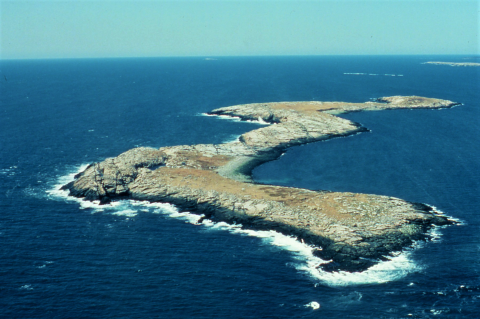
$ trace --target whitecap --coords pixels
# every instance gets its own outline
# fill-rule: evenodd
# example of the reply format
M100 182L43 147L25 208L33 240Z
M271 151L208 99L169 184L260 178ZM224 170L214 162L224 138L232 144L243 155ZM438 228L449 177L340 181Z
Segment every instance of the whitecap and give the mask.
M206 224L212 227L214 229L218 229L225 230L234 231L237 229L241 230L240 229L240 225L235 225L229 224L225 222L218 222L216 223L212 222L212 224Z
M204 113L200 113L199 115L201 116L205 116L214 117L221 119L230 120L236 122L244 122L256 124L266 125L270 125L273 124L265 121L260 117L257 118L259 119L254 120L242 120L242 118L238 116L225 115L221 115Z
M265 121L260 117L259 116L257 120L245 120L245 122L253 123L263 125L269 125L273 124ZM276 124L275 122L274 124Z
M197 224L201 217L202 216L194 214L187 212L181 212L177 210L178 211L172 212L168 212L167 210L166 214L170 217L180 219L192 224Z
M119 216L134 217L138 214L138 210L126 209L125 210L117 211L111 214Z
M224 119L233 121L238 122L242 121L242 119L241 118L237 116L223 115L211 114L205 113L201 113L198 115L202 116L215 117L220 119Z
M305 307L309 308L313 308L311 309L316 310L320 308L320 304L319 303L315 301L311 301L311 302L305 305Z
M10 166L12 167L0 169L0 174L3 175L14 176L16 173L17 166Z
M440 242L442 234L441 235L440 229L444 228L445 226L441 227L443 226L432 225L432 227L428 234L429 234L430 240L436 242Z
M431 309L430 311L434 316L439 315L445 312L449 312L445 310L435 309Z
M22 286L18 289L25 290L33 290L32 286L29 284L27 284Z

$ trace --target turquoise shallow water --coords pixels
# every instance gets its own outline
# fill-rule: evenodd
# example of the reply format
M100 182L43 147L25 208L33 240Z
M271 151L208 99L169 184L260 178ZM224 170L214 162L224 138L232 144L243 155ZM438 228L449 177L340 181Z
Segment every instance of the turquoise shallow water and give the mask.
M416 57L330 57L220 58L213 60L198 58L14 61L0 61L1 72L7 79L0 84L0 242L0 315L7 318L121 317L192 318L313 318L321 317L384 318L475 318L480 309L479 260L480 247L478 210L479 204L479 69L420 64L429 60L464 61L462 57ZM69 200L53 190L83 165L113 156L136 146L159 147L169 145L225 142L259 125L222 120L199 115L217 107L254 102L312 100L360 102L387 95L419 95L453 100L464 104L448 110L404 110L354 113L343 116L364 125L371 131L354 136L291 148L279 160L264 164L253 172L258 182L309 188L382 194L429 204L462 221L462 225L436 230L435 240L402 254L390 262L360 274L333 274L314 272L308 248L293 240L271 233L247 232L221 224L192 225L193 215L179 213L175 207L126 202L102 208Z

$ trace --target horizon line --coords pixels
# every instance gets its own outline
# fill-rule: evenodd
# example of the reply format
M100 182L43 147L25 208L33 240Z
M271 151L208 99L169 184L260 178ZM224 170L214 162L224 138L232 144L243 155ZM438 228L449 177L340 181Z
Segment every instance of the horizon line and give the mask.
M476 57L480 57L480 53L461 54L457 53L453 54L439 53L419 53L417 54L283 54L261 55L182 55L160 56L112 56L90 57L61 57L17 58L4 58L0 57L0 61L37 60L72 60L115 59L141 59L164 58L201 58L206 59L229 58L238 58L261 57L323 57L330 56L328 57L339 56L390 56L461 56L465 57L469 56Z

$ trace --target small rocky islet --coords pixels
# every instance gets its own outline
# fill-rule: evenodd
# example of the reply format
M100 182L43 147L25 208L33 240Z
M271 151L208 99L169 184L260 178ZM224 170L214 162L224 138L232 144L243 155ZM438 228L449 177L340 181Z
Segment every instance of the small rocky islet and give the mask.
M474 62L448 62L432 61L428 61L430 62L425 62L421 64L441 65L444 65L458 67L479 67L480 65L480 63Z
M316 247L315 254L328 262L319 266L329 271L362 271L410 245L415 240L426 239L428 230L435 225L446 225L452 222L426 204L408 202L394 197L343 192L317 191L298 188L259 184L251 180L251 171L258 165L278 158L291 146L355 134L367 130L361 125L334 115L349 112L409 108L448 108L459 104L452 101L414 96L392 96L361 103L307 101L303 102L288 102L256 103L219 108L208 113L209 115L237 117L243 120L257 120L271 124L241 135L237 141L221 144L206 144L171 146L157 149L142 147L132 149L114 158L108 158L102 162L91 164L72 181L61 188L73 196L103 203L121 199L130 199L172 203L182 210L201 214L203 218L240 224L245 228L277 231L297 238Z

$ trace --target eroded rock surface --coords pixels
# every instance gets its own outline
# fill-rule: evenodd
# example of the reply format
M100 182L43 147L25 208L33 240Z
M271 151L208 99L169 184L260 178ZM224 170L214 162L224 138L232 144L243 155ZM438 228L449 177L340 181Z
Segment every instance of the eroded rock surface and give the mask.
M64 188L70 190L70 195L103 202L123 198L174 203L181 209L200 213L213 220L241 223L244 227L258 229L273 229L285 234L290 234L318 247L317 255L332 262L324 266L328 270L364 270L379 260L419 239L425 238L425 233L433 224L440 225L449 224L448 220L425 205L407 202L397 198L375 195L329 192L277 186L256 184L251 181L250 174L253 168L264 162L278 158L288 147L361 132L366 130L357 123L331 115L353 111L401 108L445 108L458 104L450 101L412 96L392 96L364 103L322 102L293 102L257 103L220 108L212 111L211 115L235 116L245 120L260 120L272 124L243 134L236 142L220 144L205 144L165 147L155 149L142 147L130 150L118 156L89 166Z

